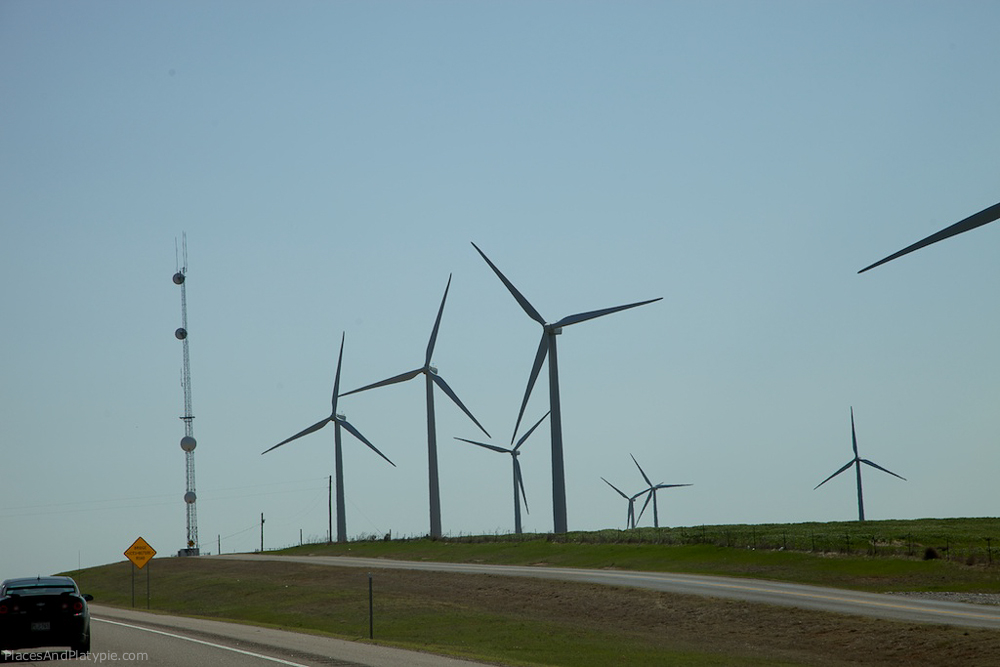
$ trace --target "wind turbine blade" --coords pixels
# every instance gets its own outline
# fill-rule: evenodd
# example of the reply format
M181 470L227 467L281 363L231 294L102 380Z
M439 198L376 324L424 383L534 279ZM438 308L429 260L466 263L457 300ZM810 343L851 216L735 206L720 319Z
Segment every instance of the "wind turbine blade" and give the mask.
M511 442L513 443L533 388L546 357L548 353L548 335L543 331L530 374L525 392L515 425L514 431L512 435Z
M455 439L468 443L472 444L498 452L503 453L511 453L511 450L494 445L475 441L459 437L455 437Z
M349 432L389 463L395 467L395 464L361 434L358 430L345 420L337 419L338 423L342 426Z
M346 332L342 332L342 339L338 359L332 398L332 410L331 414L335 417L337 410L337 404L339 392L339 388L344 342L346 336Z
M636 523L641 520L641 518L653 497L653 490L651 489L646 492L647 494L646 500L641 510L637 519L636 518ZM632 498L633 500L639 496L642 494L638 494Z
M568 316L560 320L551 326L555 328L564 327L617 312L662 300L662 296L657 298L610 308L586 312Z
M612 484L607 480L605 478L601 477L602 480L606 482L609 486L617 492L624 498L629 501L629 497L623 492Z
M671 488L686 487L694 485L692 484L659 484L651 488L656 489L662 489Z
M432 331L426 351L425 360L425 366L429 366L430 364L438 333L439 327L442 317L443 311L450 286L452 276L450 273L446 287Z
M547 412L519 439L517 443L513 449L513 451L517 451L521 446L534 431L545 419L551 412Z
M859 274L919 249L937 242L986 224L1000 218L1000 202L925 238L859 271Z
M455 404L462 409L465 413L480 429L488 437L492 437L461 401L452 389L448 385L444 379L439 375L431 373L431 377L436 384L449 396Z
M907 479L885 468L880 466L869 460L865 459L860 459L861 462L894 476L902 480L906 481Z
M528 504L524 487L523 479L519 463L516 457L514 457L514 471L517 481L518 486L520 489L526 512L528 512Z
M855 464L855 460L852 460L837 471L824 480L813 489L815 490L821 486L846 470Z
M314 432L322 428L333 419L328 417L291 437L264 451L262 454L265 454L281 446L299 438Z
M652 483L648 477L644 472L635 459L634 455L630 454L630 455L645 481L651 487L653 487Z
M384 380L341 394L341 396L345 396L361 392L375 388L389 385L409 380L415 377L425 370L421 368L394 376Z
M852 441L852 445L856 460L859 456L856 434L854 419L853 410L853 406L851 409Z
M479 253L500 279L521 306L528 316L535 320L544 327L546 323L544 319L527 300L489 259L477 245L473 242L472 244Z

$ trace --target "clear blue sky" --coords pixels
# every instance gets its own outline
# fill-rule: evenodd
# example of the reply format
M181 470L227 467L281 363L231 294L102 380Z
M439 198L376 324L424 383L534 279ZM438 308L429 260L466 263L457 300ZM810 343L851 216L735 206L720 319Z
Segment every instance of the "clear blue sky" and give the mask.
M332 427L261 457L260 452L327 415L339 339L346 332L342 387L345 391L419 366L449 273L454 276L433 362L501 446L508 442L540 332L469 244L475 241L547 319L659 296L662 302L568 328L559 341L570 529L622 527L627 506L599 477L633 493L643 487L630 452L656 482L695 484L660 494L660 522L667 525L852 519L856 514L854 482L847 474L814 491L813 486L850 459L850 406L854 406L861 454L909 480L865 470L869 519L998 515L1000 222L947 241L858 276L863 266L1000 200L997 2L32 2L0 2L0 470L0 576L18 576L113 562L140 534L162 554L175 553L185 538L181 354L175 242L186 230L189 250L188 303L201 545L204 551L254 549L262 511L268 548L326 535L326 477L334 472ZM394 469L345 434L349 534L423 535L428 529L423 382L418 381L341 400L346 417L399 466ZM452 535L513 530L509 459L452 439L479 437L475 426L440 394L437 398L444 531ZM548 431L541 428L523 448L529 531L552 530ZM544 378L528 406L528 424L548 409Z

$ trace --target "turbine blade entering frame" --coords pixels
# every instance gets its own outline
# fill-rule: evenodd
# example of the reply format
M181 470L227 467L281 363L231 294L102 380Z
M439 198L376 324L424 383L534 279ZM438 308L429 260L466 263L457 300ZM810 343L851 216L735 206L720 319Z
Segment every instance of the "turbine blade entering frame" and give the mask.
M977 213L923 239L859 271L859 274L881 265L919 249L937 242L973 229L986 224L1000 218L1000 202Z

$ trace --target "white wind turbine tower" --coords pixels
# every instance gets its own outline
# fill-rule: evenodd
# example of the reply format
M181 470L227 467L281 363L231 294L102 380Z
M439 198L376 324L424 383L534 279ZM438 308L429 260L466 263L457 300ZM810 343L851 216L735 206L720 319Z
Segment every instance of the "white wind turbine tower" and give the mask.
M814 488L814 491L833 478L845 471L853 465L856 470L857 490L859 517L859 521L863 522L865 519L862 484L861 467L862 463L894 476L904 481L907 481L903 477L884 468L867 459L862 459L859 454L854 422L853 407L851 409L852 443L854 454L854 458L823 481Z
M600 478L619 494L623 498L628 502L628 508L626 528L634 529L636 526L636 520L634 508L635 499L647 492L646 490L640 492L630 497L603 477Z
M324 427L331 422L335 425L335 470L337 505L337 542L347 542L343 464L342 449L341 428L345 429L381 457L395 467L394 463L390 460L347 421L345 415L337 413L337 408L340 378L345 334L343 334L338 359L332 398L332 410L329 416L289 438L266 450L261 454L265 454L292 441L314 432Z
M424 363L421 367L345 393L344 396L409 380L421 374L425 376L427 416L429 489L430 537L437 538L442 536L441 514L434 400L434 388L435 384L474 422L487 437L491 437L485 429L462 402L451 388L439 374L437 368L431 365L431 361L442 316L451 281L450 274L426 350Z
M654 527L658 529L658 509L657 504L656 491L661 489L691 486L693 484L658 484L654 485L638 463L633 455L629 454L634 462L643 478L649 486L649 487L641 493L647 493L647 497L639 516L639 520L652 499L653 504L654 522Z
M527 502L519 460L520 448L528 438L548 415L547 413L520 438L515 446L511 448L506 448L490 444L457 437L455 439L472 444L494 451L511 455L513 464L513 473L515 534L522 534L522 525L520 507L520 501L523 497L526 512L528 511Z
M512 437L513 442L533 387L544 361L548 356L550 416L552 461L554 533L568 533L566 495L557 353L556 336L562 333L561 328L660 300L662 297L620 306L570 315L554 323L548 323L490 260L476 244L471 243L507 288L526 314L542 326L542 334Z

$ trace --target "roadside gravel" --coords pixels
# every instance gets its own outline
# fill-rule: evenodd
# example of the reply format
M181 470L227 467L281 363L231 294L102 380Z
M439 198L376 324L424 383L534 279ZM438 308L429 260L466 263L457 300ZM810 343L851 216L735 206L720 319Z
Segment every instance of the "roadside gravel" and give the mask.
M1000 605L1000 594L992 593L972 593L950 592L897 592L891 594L900 596L956 602L987 605Z

